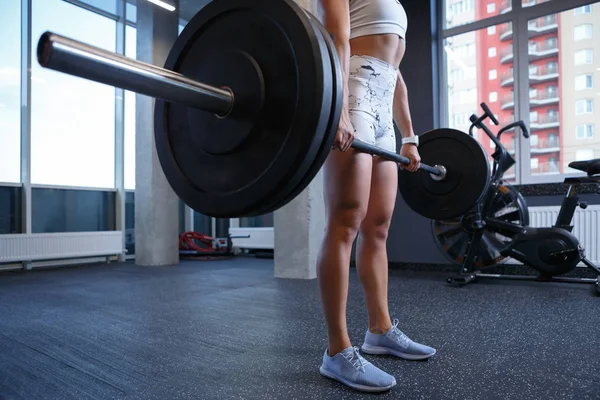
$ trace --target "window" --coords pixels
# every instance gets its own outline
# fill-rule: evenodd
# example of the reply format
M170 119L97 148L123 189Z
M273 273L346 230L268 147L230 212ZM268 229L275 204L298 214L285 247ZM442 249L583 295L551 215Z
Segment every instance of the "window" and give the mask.
M546 49L548 50L555 49L557 46L558 42L556 37L551 37L546 39Z
M498 14L498 11L485 14L481 11L476 12L475 5L475 0L443 0L445 11L445 16L444 27L449 28L463 25ZM483 7L481 0L478 0L478 8Z
M487 13L490 14L494 13L496 10L496 4L494 3L488 3L487 6Z
M446 112L445 120L447 126L461 130L469 129L469 118L472 114L480 112L479 104L486 101L494 114L498 115L500 119L505 117L502 107L507 107L505 99L511 89L510 85L502 88L498 80L510 71L510 65L501 63L498 57L500 49L504 52L512 52L512 41L509 37L502 40L502 47L498 47L499 37L488 35L488 26L479 30L470 32L445 39L444 50L448 83ZM475 129L474 133L485 146L489 146L489 139L483 131ZM461 69L465 71L465 79L458 84L454 86L456 69ZM489 50L496 53L496 58L487 60ZM461 47L468 47L473 49L470 53L461 51ZM469 92L461 95L463 91ZM514 101L511 109L514 109ZM498 25L494 26L498 29Z
M20 42L20 0L4 0L0 14L0 33L4 39L0 52L0 182L17 183L21 181L20 157L21 145L20 125L21 119L20 81L21 77L20 70L21 59Z
M593 61L593 51L590 49L586 49L582 50L576 51L574 57L575 61L575 65L591 64Z
M530 112L530 121L533 122L537 122L538 120L538 112L536 111L532 111L534 112Z
M91 6L111 14L116 14L117 12L117 0L80 0L81 2L86 3Z
M531 7L536 5L539 4L547 2L552 0L522 0L522 6L525 7Z
M593 76L590 74L584 74L580 75L575 76L575 90L580 91L580 90L591 89L593 88Z
M574 15L576 16L586 14L590 14L591 12L591 5L586 5L574 9Z
M136 112L136 93L125 90L124 110L124 185L125 189L131 190L135 189L135 158ZM126 30L125 55L130 58L136 59L136 43L137 33L136 28L127 25Z
M529 93L530 99L538 97L537 96L538 92L536 88L530 88Z
M581 140L582 139L588 139L593 138L594 134L594 126L590 124L581 124L576 126L576 138Z
M531 64L530 66L529 64L529 75L532 76L536 76L538 72L538 66L536 65Z
M31 141L31 176L33 184L114 188L115 178L115 91L112 87L41 68L37 62L32 62ZM49 30L114 52L116 40L116 21L60 0L32 0L32 38L39 38L44 31ZM36 46L32 46L32 57L35 61Z
M585 24L581 25L575 26L574 31L574 38L577 42L577 40L592 39L593 28L592 24Z
M496 32L496 26L492 26L488 27L488 35L494 35Z
M491 58L496 56L497 54L497 52L496 47L490 47L488 50L488 56Z
M540 168L539 167L539 159L537 158L531 158L530 163L531 168L532 170Z
M593 112L593 100L587 99L576 100L576 113L577 115L588 114L592 114Z
M539 140L538 140L539 138L537 134L532 134L534 135L530 135L530 144L533 148L534 147L538 146Z

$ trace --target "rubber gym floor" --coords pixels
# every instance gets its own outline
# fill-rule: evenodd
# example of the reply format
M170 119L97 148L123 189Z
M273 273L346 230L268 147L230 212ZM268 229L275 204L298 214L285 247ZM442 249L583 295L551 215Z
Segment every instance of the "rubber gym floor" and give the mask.
M317 370L326 344L317 281L275 280L272 260L243 258L214 262L183 261L178 267L142 268L129 263L0 274L0 399L346 399L366 397L416 399L600 399L600 298L593 296L590 285L495 281L482 281L461 289L445 285L446 273L390 270L390 303L392 315L400 319L402 328L410 337L436 347L439 353L427 362L412 362L386 357L367 358L396 376L399 385L382 395L361 394L320 376ZM352 268L348 312L349 331L354 344L359 346L367 326L362 290L355 272Z

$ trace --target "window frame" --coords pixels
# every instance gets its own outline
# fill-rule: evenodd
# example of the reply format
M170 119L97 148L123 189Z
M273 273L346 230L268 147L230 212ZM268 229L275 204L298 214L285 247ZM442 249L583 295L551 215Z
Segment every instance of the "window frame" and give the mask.
M512 25L513 37L512 35L514 78L514 96L515 100L514 119L524 121L526 125L530 127L529 113L530 109L529 94L529 46L528 21L546 16L550 14L557 14L568 11L575 12L577 8L596 4L597 0L572 0L568 2L556 1L550 1L525 7L522 4L521 0L507 0L513 4L508 11L494 16L485 18L462 25L449 28L445 28L446 8L443 1L436 10L441 13L436 27L440 33L437 37L437 45L439 49L443 49L445 40L454 36L486 29L493 25L497 26L508 23ZM531 147L529 141L521 136L517 137L516 144L520 151L516 156L517 163L515 169L515 184L561 183L566 177L576 176L576 173L567 170L563 173L547 175L533 175L529 164ZM438 115L441 126L449 126L448 103L446 76L447 57L443 51L439 51L437 60L440 73L439 84L439 91L441 100ZM481 114L481 108L476 113Z

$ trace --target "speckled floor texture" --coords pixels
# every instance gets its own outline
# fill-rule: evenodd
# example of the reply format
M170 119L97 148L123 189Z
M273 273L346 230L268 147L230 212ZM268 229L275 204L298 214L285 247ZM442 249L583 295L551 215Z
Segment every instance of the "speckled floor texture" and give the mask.
M480 282L461 289L445 285L446 274L393 270L390 274L390 304L393 315L401 320L401 327L410 337L438 348L438 355L426 362L411 362L385 357L367 358L396 376L399 385L383 395L360 394L319 376L318 369L326 341L316 281L277 280L272 277L273 260L240 259L210 262L183 262L178 267L146 268L124 264L0 274L0 399L333 399L376 398L385 399L600 399L600 302L589 285L498 281ZM351 279L348 318L353 344L359 345L367 327L361 287L353 269Z

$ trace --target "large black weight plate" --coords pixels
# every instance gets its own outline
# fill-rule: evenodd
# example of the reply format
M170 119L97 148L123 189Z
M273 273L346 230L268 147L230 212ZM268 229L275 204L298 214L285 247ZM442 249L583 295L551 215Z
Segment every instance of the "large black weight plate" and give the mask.
M340 83L342 82L342 70L338 54L331 37L322 24L312 15L308 13L316 31L320 32L320 38L326 46L329 57L330 63L331 74L327 74L327 67L324 68L326 77L325 81L330 83L325 86L325 91L331 93L327 95L332 96L331 112L329 115L329 121L321 147L309 170L291 193L286 197L282 203L278 204L269 211L272 212L280 208L297 196L309 185L321 169L329 154L338 129L341 114L343 98L343 89ZM327 60L325 60L323 65L327 64Z
M487 191L490 179L490 168L485 150L473 137L458 130L444 128L430 131L420 135L420 141L419 152L422 162L429 165L443 165L447 170L447 174L444 180L440 181L433 180L429 173L420 170L414 173L409 172L399 169L399 190L407 205L418 214L431 219L450 219L458 217L471 210Z
M249 108L235 107L230 117L220 118L204 111L156 100L155 138L158 155L167 179L178 196L196 212L215 217L238 217L264 214L276 204L291 200L289 194L310 169L321 147L331 108L331 98L327 98L323 58L327 53L306 13L291 0L228 0L209 3L188 24L177 40L167 60L165 67L202 82L217 86L229 86L241 103L250 104ZM260 107L253 107L253 98Z

